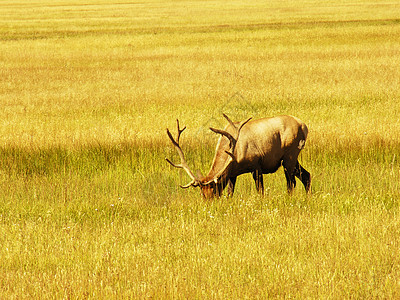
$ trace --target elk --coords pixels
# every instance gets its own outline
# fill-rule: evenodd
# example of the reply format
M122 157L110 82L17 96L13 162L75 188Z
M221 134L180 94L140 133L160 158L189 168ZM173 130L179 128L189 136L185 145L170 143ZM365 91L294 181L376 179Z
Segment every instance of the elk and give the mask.
M254 120L250 118L241 122L233 122L227 115L222 114L229 123L224 130L209 127L211 131L220 135L211 167L206 177L201 175L195 176L188 166L180 144L180 137L186 126L181 129L177 119L177 136L175 140L168 128L167 133L180 158L180 164L176 164L166 158L167 162L174 167L184 169L192 180L181 188L194 187L200 187L204 198L220 197L225 187L228 186L228 196L233 195L237 176L246 173L252 173L258 193L264 194L263 174L275 173L282 164L286 178L288 194L291 194L296 184L295 176L302 182L308 194L311 188L311 175L298 163L298 155L304 147L308 133L308 129L304 122L295 117L287 115Z

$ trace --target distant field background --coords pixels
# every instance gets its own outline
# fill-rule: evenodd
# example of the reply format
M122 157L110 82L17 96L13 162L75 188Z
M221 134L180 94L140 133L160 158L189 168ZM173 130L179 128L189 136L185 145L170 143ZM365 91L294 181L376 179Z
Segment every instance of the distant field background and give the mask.
M46 298L202 298L206 299L305 298L339 299L346 298L400 298L400 292L400 90L400 3L396 1L154 1L0 1L0 299ZM307 198L300 184L292 197L287 195L283 170L265 177L266 197L257 196L250 174L241 176L234 197L204 201L197 190L182 190L177 186L188 182L186 174L168 166L163 158L178 159L165 131L167 127L174 131L176 117L187 127L181 143L192 167L206 173L211 163L217 138L207 127L224 127L223 111L236 120L288 114L301 118L309 126L309 138L299 160L312 175L313 195Z

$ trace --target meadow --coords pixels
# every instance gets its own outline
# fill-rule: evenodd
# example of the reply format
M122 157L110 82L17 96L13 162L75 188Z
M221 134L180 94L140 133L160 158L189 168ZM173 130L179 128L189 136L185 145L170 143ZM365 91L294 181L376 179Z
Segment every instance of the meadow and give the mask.
M190 299L263 299L267 298L358 299L395 299L400 297L400 67L400 3L388 0L264 1L190 1L62 0L14 1L2 0L0 6L0 198L0 299L119 299L123 298ZM295 115L307 124L310 134L299 159L312 176L312 195L307 196L299 182L293 196L287 195L283 171L264 176L265 197L258 196L250 175L239 176L235 196L205 201L197 189L181 190L178 185L189 182L186 173L168 166L165 156L176 162L178 158L165 132L167 127L174 131L177 117L187 128L182 137L182 145L191 167L206 173L212 161L217 137L208 127L224 127L223 111L236 120L287 114Z

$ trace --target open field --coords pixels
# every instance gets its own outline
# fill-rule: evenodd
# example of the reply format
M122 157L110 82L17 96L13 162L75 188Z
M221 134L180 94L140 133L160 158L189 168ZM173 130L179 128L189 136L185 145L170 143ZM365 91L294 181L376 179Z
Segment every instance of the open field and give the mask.
M6 1L0 1L0 192L0 299L58 298L201 298L205 299L306 298L336 299L351 298L400 298L400 37L400 3L393 1L257 1L94 1ZM257 196L251 175L240 176L234 197L205 202L197 190L182 190L177 186L188 182L186 174L169 167L164 158L178 159L165 132L166 127L175 130L175 118L188 127L182 141L189 164L204 173L208 171L217 138L207 127L224 127L223 112L238 120L291 113L305 121L310 131L306 147L300 155L300 161L313 177L313 194L308 198L299 183L292 197L287 195L283 171L264 176L266 197Z

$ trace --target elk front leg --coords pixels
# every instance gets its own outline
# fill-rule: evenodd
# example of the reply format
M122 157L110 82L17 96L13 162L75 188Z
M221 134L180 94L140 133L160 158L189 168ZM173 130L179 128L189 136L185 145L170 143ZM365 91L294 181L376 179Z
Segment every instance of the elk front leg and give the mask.
M254 179L257 191L263 195L264 195L263 175L262 171L258 169L252 172L253 178Z
M233 195L234 191L237 177L231 177L230 179L229 177L228 184L228 188L227 193L228 197L234 196Z

